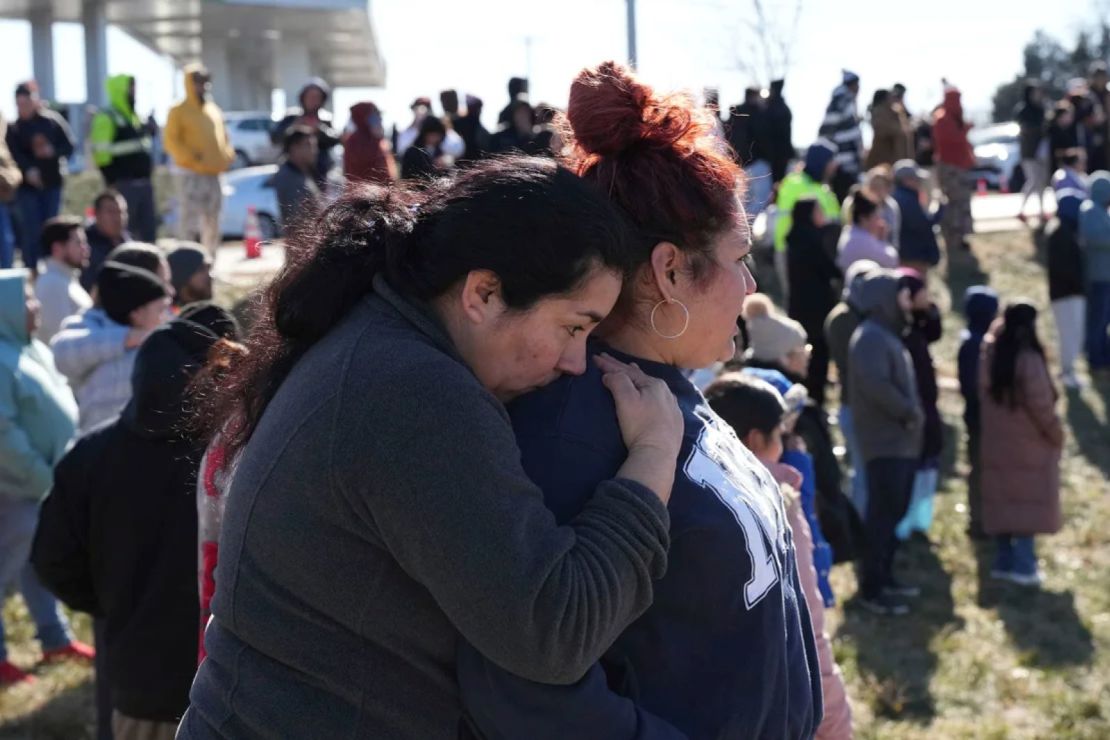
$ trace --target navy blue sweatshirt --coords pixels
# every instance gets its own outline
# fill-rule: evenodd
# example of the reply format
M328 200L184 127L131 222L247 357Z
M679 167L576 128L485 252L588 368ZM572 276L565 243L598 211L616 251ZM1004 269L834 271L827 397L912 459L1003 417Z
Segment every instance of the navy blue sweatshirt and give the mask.
M793 545L779 490L771 477L677 368L625 356L592 342L591 356L604 349L620 359L637 362L647 374L663 379L677 397L685 419L685 436L669 507L671 519L671 547L667 574L656 584L654 604L619 637L602 661L575 685L551 686L525 681L489 662L467 645L461 645L458 662L461 693L472 724L487 738L693 738L810 738L816 730L822 715L820 676L810 618L798 579ZM613 402L592 359L584 376L566 377L509 407L526 472L544 491L545 501L560 523L571 520L590 499L597 482L612 477L626 457Z

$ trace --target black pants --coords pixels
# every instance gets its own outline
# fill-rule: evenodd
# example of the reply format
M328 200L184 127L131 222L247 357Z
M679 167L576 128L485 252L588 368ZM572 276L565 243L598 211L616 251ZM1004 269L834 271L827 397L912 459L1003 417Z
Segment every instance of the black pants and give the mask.
M112 721L112 709L110 683L107 674L108 652L105 636L106 622L102 619L93 619L94 645L96 651L95 662L94 690L96 714L96 740L113 740Z
M980 442L980 430L971 424L968 428L968 457L970 465L968 484L969 531L974 535L982 535L981 466L979 458Z
M117 180L112 186L120 192L128 205L129 221L129 231L138 240L150 243L155 243L157 228L157 218L155 200L151 179L139 179L137 180Z
M809 396L819 407L824 408L830 358L828 345L824 337L823 329L813 332L808 332L809 342L813 348L805 383Z
M866 462L868 496L867 510L864 524L867 542L864 556L860 563L859 572L860 587L864 598L873 598L879 595L884 587L891 583L893 562L898 543L894 530L907 511L911 497L918 460L914 458L881 458Z

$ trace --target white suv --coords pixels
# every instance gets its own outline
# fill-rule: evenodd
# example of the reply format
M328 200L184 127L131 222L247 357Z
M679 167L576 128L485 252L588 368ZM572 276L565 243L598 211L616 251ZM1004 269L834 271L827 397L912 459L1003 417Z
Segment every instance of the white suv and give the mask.
M236 169L246 167L276 163L281 153L280 148L272 143L270 136L275 123L268 112L253 111L249 112L224 112L228 132L236 157L232 167Z

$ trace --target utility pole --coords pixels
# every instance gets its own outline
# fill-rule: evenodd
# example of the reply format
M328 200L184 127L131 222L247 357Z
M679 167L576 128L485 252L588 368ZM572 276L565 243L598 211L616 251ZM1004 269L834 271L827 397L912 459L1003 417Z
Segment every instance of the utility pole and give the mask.
M626 0L627 12L627 41L628 61L629 67L635 70L637 66L636 25L636 21L635 0Z

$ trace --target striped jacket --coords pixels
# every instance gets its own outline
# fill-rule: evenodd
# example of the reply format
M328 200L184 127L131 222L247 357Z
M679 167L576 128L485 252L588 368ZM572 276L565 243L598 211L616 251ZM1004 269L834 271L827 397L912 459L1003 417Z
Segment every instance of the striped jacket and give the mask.
M860 124L861 120L857 110L856 99L845 85L841 85L835 89L819 131L819 136L827 139L836 144L838 153L836 158L842 171L855 174L860 172L863 153L863 144Z
M130 399L132 391L131 376L138 349L126 349L126 342L130 327L113 322L101 308L92 308L81 314L67 318L51 342L57 369L68 379L76 397L79 409L79 434L83 435L98 425L117 416Z

